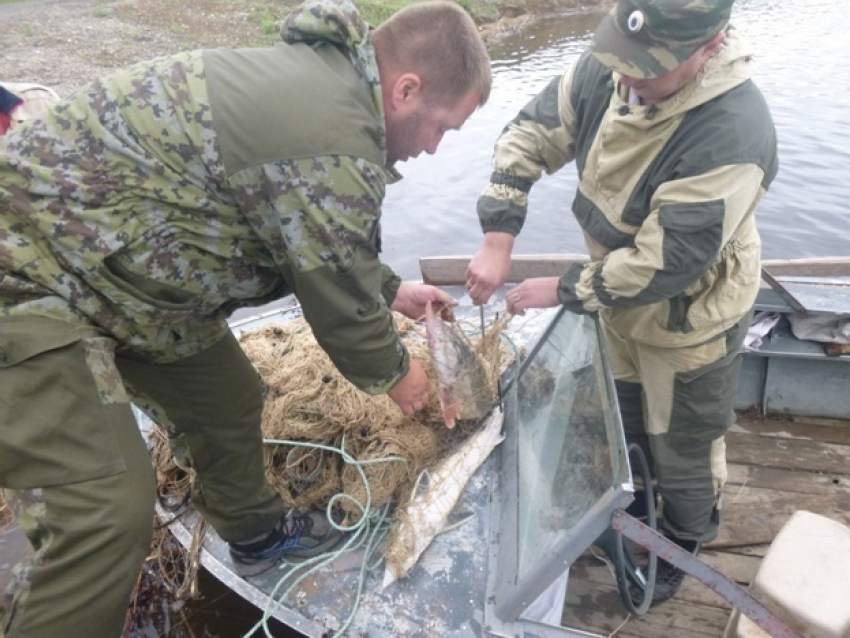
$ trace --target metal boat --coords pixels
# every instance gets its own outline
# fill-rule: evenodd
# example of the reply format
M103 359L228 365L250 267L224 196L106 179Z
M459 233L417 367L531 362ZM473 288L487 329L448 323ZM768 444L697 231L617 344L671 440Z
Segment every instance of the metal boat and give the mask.
M616 553L599 541L615 529L615 546L624 537L666 557L696 577L684 591L707 584L709 608L723 612L694 622L712 636L733 607L758 620L775 635L796 635L745 591L741 574L724 574L723 547L742 548L730 542L728 529L707 552L710 558L679 563L659 535L623 512L633 499L635 459L626 445L595 318L553 309L533 313L513 327L510 337L523 357L502 379L502 402L493 409L504 410L505 439L466 486L455 515L466 521L437 536L408 577L381 588L382 569L370 569L381 548L364 543L324 564L288 565L245 580L232 573L225 542L207 530L199 560L226 585L272 617L307 636L514 636L607 636L626 615L622 589L610 575L607 582L586 563L600 552ZM758 298L757 311L777 313L778 321L757 347L747 350L735 408L777 440L776 432L792 422L800 438L807 422L820 433L826 426L836 433L828 442L842 459L850 458L850 430L844 421L850 413L850 357L832 355L819 343L796 338L788 319L799 312L835 316L850 315L850 259L765 262L766 280ZM422 259L423 281L444 286L460 299L459 318L478 319L459 285L467 258ZM563 272L566 262L582 256L532 256L516 258L510 280ZM670 620L675 599L632 622L633 635L671 635L652 623ZM297 304L234 322L236 332L300 316ZM828 470L837 498L850 499L850 464L838 463ZM182 516L171 529L181 543L190 546L196 515ZM743 463L733 445L741 427L730 433L731 488ZM850 514L828 502L825 514L850 525ZM681 615L699 614L700 605L691 601L691 612L678 608ZM498 299L486 307L491 314L504 307ZM784 514L780 512L770 530L775 534ZM759 546L769 545L772 538L761 533ZM764 512L752 511L756 528ZM800 494L800 503L811 504L811 495ZM736 511L732 527L742 524Z

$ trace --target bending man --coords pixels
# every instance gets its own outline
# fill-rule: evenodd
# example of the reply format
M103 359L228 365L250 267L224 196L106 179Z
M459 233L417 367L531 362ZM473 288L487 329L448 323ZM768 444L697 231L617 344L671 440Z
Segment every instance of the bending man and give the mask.
M344 376L367 393L387 393L408 415L426 405L430 386L422 368L409 357L394 328L390 308L416 317L428 301L452 302L448 295L430 286L405 284L379 261L381 207L387 184L399 178L392 165L424 152L434 153L445 131L459 128L490 95L490 61L473 21L454 2L414 4L371 32L349 2L304 4L285 21L280 45L268 48L188 52L141 63L94 82L6 136L0 144L0 483L36 553L22 570L5 629L12 636L119 636L136 576L149 549L154 505L154 477L147 451L131 410L131 400L169 429L174 449L183 449L199 477L192 501L230 547L235 567L244 575L266 570L282 556L309 556L326 550L340 538L321 512L287 511L265 481L260 426L263 399L257 375L224 321L235 310L295 294L317 339Z

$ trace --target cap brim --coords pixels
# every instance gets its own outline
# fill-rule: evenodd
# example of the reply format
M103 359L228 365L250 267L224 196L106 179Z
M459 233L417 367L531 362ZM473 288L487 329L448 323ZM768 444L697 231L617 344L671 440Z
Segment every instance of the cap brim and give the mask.
M591 46L592 53L602 64L623 75L637 79L653 79L672 71L680 62L672 51L661 49L628 36L622 32L617 23L614 9L601 22L594 33Z

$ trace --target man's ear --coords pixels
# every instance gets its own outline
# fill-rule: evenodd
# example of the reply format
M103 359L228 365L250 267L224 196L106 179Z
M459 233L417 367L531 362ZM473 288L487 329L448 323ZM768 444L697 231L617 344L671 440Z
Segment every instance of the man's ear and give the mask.
M392 105L389 105L395 110L404 111L416 106L422 98L422 83L421 79L417 74L408 72L401 75L396 78L393 84L391 94Z

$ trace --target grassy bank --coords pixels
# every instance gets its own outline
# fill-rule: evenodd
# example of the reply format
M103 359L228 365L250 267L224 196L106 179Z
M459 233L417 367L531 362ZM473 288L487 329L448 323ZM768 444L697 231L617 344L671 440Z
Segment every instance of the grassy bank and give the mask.
M133 2L117 4L104 3L95 7L95 11L112 12L122 18L135 20L142 24L166 29L179 36L187 36L202 42L214 38L220 46L245 46L270 44L277 40L277 25L299 1L293 0L138 0ZM467 10L481 29L486 40L498 35L500 22L510 22L520 18L526 18L598 5L608 0L457 0ZM400 9L417 0L354 0L366 20L375 27Z
M61 96L111 70L139 61L195 48L262 46L278 42L278 24L301 0L74 0L0 0L0 49L3 53L0 75L4 81L41 83L53 87ZM475 21L486 44L493 45L506 33L512 33L544 16L610 5L614 0L455 0L468 11ZM414 0L354 0L367 21L374 27Z

